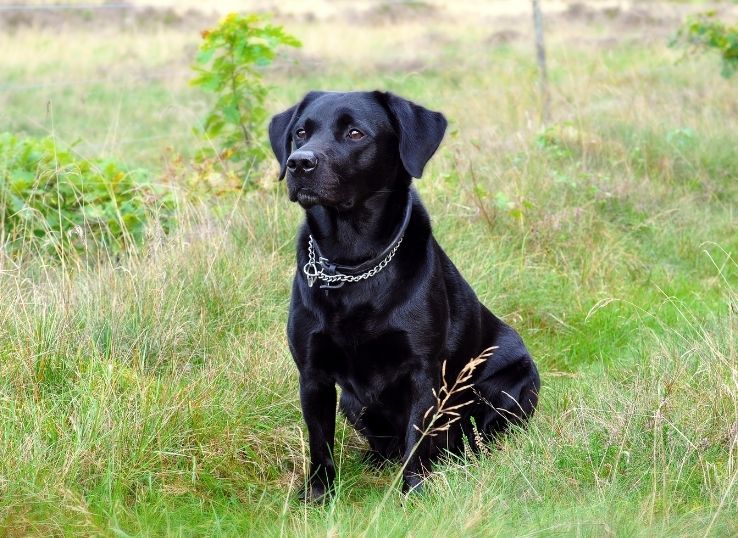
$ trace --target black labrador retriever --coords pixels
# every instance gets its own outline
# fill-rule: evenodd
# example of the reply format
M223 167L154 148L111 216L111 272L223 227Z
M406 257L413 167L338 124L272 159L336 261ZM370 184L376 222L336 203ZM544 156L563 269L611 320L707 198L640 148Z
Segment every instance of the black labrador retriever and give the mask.
M434 459L445 451L462 452L465 440L475 450L478 438L489 439L533 414L540 384L537 368L518 334L481 304L471 288L433 237L429 217L410 181L419 177L443 138L447 123L444 116L390 93L376 92L309 92L300 103L273 117L269 126L270 143L281 167L280 180L286 176L290 199L304 207L307 216L297 238L297 270L293 285L287 332L290 349L299 370L301 407L308 430L311 467L304 498L319 500L330 490L336 472L332 456L336 414L336 384L341 387L340 409L368 442L372 461L403 460L403 491L417 489ZM437 408L457 378L472 374L468 384ZM487 349L494 348L490 357L473 369L467 365Z

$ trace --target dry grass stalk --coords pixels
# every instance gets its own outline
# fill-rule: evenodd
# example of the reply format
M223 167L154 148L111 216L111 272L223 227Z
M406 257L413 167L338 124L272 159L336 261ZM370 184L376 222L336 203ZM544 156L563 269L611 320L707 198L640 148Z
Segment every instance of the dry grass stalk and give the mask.
M473 386L471 379L475 370L492 355L497 346L492 346L484 350L477 356L469 361L460 371L453 385L449 387L446 377L447 360L442 363L442 385L438 392L433 388L433 394L437 402L427 410L423 417L424 424L435 408L434 412L425 430L421 430L417 424L413 426L425 436L434 436L449 429L452 424L461 418L459 410L473 402L473 398L451 406L452 399ZM448 418L442 425L438 422L443 418Z

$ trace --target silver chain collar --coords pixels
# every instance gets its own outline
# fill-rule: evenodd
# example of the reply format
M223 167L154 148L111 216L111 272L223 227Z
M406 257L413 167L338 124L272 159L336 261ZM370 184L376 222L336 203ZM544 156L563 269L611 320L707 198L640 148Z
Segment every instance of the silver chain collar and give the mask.
M356 282L367 279L375 275L387 266L394 256L401 244L404 236L400 236L395 245L390 251L385 258L372 268L358 275L348 275L335 271L335 265L330 264L326 258L320 257L317 263L320 264L320 270L316 264L314 240L310 234L308 245L308 262L303 266L303 271L307 279L308 286L312 288L316 279L326 283L320 288L337 288L342 287L345 282ZM323 271L325 267L333 268L333 274L328 274ZM337 282L341 283L338 285L332 285Z

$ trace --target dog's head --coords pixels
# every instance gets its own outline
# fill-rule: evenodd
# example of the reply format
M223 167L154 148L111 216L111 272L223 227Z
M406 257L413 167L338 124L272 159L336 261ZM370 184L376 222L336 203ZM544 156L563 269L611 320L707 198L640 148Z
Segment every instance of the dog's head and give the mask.
M378 92L352 92L348 93L310 92L297 104L272 118L269 127L269 135L272 148L280 164L280 180L286 176L290 200L299 202L305 208L318 204L346 210L375 193L396 189L398 181L408 185L411 177L420 177L426 164L438 147L443 137L447 123L444 116L390 93Z

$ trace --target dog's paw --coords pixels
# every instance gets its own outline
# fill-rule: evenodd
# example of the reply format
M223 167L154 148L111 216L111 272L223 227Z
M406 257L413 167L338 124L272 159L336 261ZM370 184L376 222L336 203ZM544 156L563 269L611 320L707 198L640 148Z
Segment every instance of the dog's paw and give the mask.
M317 480L316 482L312 482L306 485L304 489L298 493L298 499L306 503L324 503L328 498L330 489Z
M380 470L386 468L390 464L394 462L390 459L373 450L368 450L363 452L361 458L361 462L375 469Z
M423 490L423 478L421 475L414 473L410 474L406 474L403 478L402 492L407 496L420 494Z

